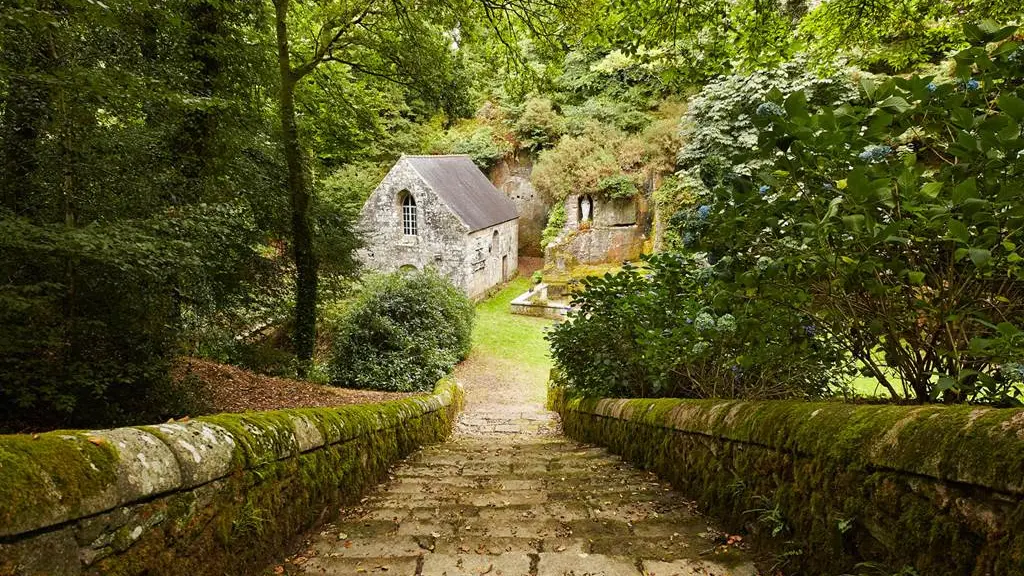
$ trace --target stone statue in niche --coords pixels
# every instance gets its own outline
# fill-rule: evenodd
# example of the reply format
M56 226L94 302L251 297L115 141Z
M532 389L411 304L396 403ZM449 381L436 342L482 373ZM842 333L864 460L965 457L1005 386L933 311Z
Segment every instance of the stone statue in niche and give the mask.
M580 196L579 204L580 212L580 221L588 221L592 219L592 201L589 195Z

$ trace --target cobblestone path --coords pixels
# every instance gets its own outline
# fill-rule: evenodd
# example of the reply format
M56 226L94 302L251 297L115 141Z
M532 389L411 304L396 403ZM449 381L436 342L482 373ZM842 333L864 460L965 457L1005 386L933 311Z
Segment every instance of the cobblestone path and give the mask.
M421 450L396 467L391 479L343 517L313 536L300 555L290 559L289 572L336 575L377 574L448 576L610 576L625 575L672 576L752 576L756 572L741 550L725 544L727 537L710 527L704 518L694 512L692 504L647 473L637 471L602 449L580 445L557 435L555 417L535 406L495 405L465 412L452 441Z
M751 576L757 574L739 542L716 530L695 511L693 504L648 473L633 468L605 450L572 442L559 434L557 416L545 410L536 399L543 395L544 383L509 366L501 359L475 354L455 372L467 393L467 409L461 416L452 440L414 453L394 469L390 480L368 495L357 507L344 509L342 518L311 535L303 548L275 572L338 575L378 574L440 576Z

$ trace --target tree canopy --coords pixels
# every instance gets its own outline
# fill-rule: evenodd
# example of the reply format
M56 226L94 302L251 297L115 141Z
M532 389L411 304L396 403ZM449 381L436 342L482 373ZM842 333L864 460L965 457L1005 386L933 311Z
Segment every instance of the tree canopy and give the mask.
M706 257L725 280L707 313L756 325L765 300L740 314L723 304L724 294L786 295L800 319L773 325L763 337L804 351L802 339L782 335L805 320L843 342L847 355L883 381L890 373L870 367L881 349L890 358L924 355L898 364L895 396L925 399L972 396L1008 381L1009 359L1019 352L1013 193L1021 75L1019 40L1020 4L1006 0L966 0L956 3L883 0L776 1L478 0L379 1L203 0L12 0L0 8L0 418L13 429L52 425L96 425L162 418L195 410L202 398L167 374L174 357L193 354L229 360L253 359L250 338L272 332L285 357L274 369L317 377L318 350L330 348L316 334L340 299L351 296L357 277L355 211L390 164L402 153L468 153L483 170L518 152L535 157L535 185L551 200L580 190L613 197L648 194L668 223L664 246L688 259ZM829 319L843 317L836 293L866 308L855 312L865 325L833 327ZM678 290L699 290L696 277L681 277L668 259L656 269ZM740 266L767 266L762 277L736 271ZM868 261L892 278L869 280ZM791 283L814 276L826 284ZM719 343L731 351L745 341Z

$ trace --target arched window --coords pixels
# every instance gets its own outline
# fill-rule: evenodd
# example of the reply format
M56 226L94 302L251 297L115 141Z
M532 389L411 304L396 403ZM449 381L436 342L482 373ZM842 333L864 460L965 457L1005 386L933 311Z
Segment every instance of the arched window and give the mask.
M496 229L493 233L489 250L490 253L496 253L499 249L499 233Z
M417 225L417 209L414 197L410 193L405 193L402 198L402 224L404 236L415 236L418 234Z

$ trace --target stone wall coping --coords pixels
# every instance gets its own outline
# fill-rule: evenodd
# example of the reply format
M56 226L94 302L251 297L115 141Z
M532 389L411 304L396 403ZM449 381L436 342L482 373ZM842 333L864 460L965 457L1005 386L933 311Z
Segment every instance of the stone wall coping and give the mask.
M563 390L556 387L551 391L554 408L560 412L573 411L740 443L761 446L801 456L831 460L839 467L886 470L976 486L1015 496L1024 496L1024 409L974 406L919 405L915 406L879 405L859 405L837 402L582 398L566 399Z
M81 519L167 493L194 488L244 470L401 425L406 420L441 410L458 401L458 384L447 377L439 382L432 393L383 403L214 415L156 425L102 430L70 430L31 435L0 435L0 538L14 536Z

